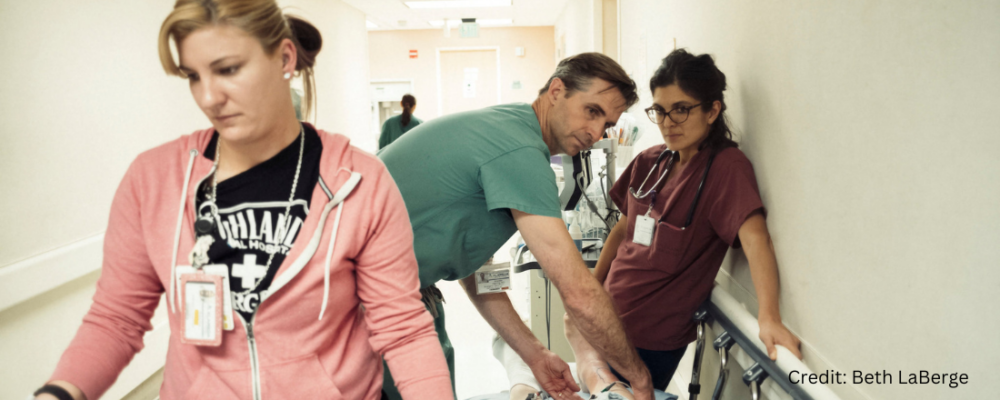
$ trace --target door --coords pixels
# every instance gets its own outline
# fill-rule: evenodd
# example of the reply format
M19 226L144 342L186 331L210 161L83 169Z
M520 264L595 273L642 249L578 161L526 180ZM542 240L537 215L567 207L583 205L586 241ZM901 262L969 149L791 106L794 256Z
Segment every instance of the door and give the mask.
M439 67L440 115L446 115L454 113L478 109L499 104L499 74L497 60L498 49L447 50L440 49Z

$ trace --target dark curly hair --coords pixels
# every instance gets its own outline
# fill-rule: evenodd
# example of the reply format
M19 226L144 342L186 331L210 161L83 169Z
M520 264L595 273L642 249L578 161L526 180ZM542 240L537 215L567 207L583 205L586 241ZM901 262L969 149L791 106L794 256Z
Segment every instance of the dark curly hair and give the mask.
M709 129L708 135L699 147L699 150L707 148L717 150L729 147L738 147L737 143L733 140L725 112L727 108L724 98L723 92L726 88L726 77L716 66L713 58L709 54L693 55L682 49L678 49L673 51L666 57L650 79L650 89L653 93L656 88L660 88L675 84L687 94L702 102L701 109L706 112L712 108L714 101L719 101L721 105L720 113Z

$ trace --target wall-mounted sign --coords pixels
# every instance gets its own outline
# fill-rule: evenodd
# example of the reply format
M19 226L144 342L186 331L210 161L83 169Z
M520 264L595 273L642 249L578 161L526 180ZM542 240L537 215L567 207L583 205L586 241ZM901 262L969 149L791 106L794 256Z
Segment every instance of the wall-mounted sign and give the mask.
M409 50L409 58L414 59L418 58L418 50L414 49L410 49L412 50Z
M459 26L460 38L478 38L479 26L475 21L475 19L463 19L463 23Z

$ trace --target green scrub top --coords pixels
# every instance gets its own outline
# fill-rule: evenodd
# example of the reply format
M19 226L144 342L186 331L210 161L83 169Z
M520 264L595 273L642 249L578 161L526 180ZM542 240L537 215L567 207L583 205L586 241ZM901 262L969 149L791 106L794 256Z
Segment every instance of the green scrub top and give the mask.
M401 122L401 115L397 115L389 118L383 124L379 140L379 150L387 146L399 138L405 133L422 123L423 121L411 115L411 119L408 125L403 126Z
M557 188L554 174L550 166L550 153L542 138L541 129L536 114L529 104L520 103L502 105L441 117L423 124L378 153L400 190L412 223L414 235L414 248L418 262L421 287L427 287L442 279L455 280L471 275L499 249L517 230L510 212L511 208L531 214L561 218Z

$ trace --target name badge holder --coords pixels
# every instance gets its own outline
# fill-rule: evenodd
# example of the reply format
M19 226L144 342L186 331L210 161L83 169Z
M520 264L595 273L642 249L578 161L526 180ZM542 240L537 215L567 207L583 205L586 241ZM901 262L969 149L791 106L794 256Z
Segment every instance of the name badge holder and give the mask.
M220 276L222 280L223 308L222 307L223 325L223 329L227 331L232 331L235 327L233 304L228 267L224 264L213 264L203 266L199 271L193 267L184 265L176 267L178 288L180 285L180 278L187 274L192 274L201 273Z
M219 346L222 341L223 315L223 280L220 275L208 274L199 271L195 273L189 273L181 276L180 295L183 300L182 312L184 316L181 343L202 346Z
M486 264L474 273L477 287L477 294L497 293L502 292L509 291L511 287L510 270L510 263L490 264Z
M650 205L645 215L639 216L636 219L633 235L633 242L646 247L650 246L655 231L656 221L654 218L650 217L652 208L656 198L656 191L652 189L651 196Z

